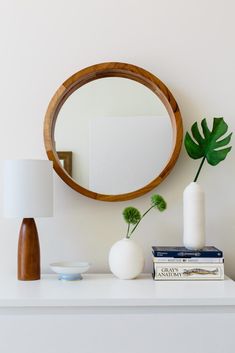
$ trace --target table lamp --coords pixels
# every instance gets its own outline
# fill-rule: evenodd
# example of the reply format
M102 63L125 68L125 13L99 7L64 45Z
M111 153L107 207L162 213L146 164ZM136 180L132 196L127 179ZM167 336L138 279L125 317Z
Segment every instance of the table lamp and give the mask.
M47 160L5 160L4 165L4 216L11 218L19 217L23 218L22 224L20 229L18 247L18 279L25 281L36 280L40 279L40 248L37 228L33 217L48 217L52 216L53 210L53 171L52 162Z

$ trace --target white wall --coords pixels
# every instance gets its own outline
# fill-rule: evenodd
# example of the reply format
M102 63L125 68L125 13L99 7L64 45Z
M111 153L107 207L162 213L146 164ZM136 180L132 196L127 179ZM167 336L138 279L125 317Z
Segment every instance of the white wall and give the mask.
M234 22L235 2L231 0L167 0L163 1L153 0L92 0L49 0L34 1L0 0L0 41L1 45L0 88L0 158L46 158L43 142L43 121L48 102L59 85L73 73L86 66L105 61L121 61L136 64L154 73L171 89L180 106L186 130L195 121L204 117L223 116L235 132L235 63ZM125 233L125 225L120 214L126 205L133 205L143 210L148 206L151 193L129 202L103 203L82 196L69 189L55 174L55 214L53 218L37 220L40 235L43 270L48 270L48 263L62 259L87 259L93 263L93 271L108 271L107 258L109 247ZM205 166L199 180L206 191L207 201L207 243L216 245L225 251L226 272L235 278L235 193L234 189L235 171L235 148L227 159L217 167ZM162 214L152 213L147 216L135 236L146 252L146 270L150 270L150 247L154 244L182 244L182 191L194 176L198 163L189 159L183 149L174 171L155 191L163 195L168 202L168 210ZM0 272L15 271L19 220L7 220L0 218Z

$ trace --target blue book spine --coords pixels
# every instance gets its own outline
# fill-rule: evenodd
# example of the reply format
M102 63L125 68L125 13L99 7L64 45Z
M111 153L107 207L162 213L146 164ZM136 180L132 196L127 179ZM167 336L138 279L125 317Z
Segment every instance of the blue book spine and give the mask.
M189 258L196 257L194 258L203 257L212 257L221 258L223 257L223 253L220 251L154 251L152 252L154 257L164 257L183 258Z

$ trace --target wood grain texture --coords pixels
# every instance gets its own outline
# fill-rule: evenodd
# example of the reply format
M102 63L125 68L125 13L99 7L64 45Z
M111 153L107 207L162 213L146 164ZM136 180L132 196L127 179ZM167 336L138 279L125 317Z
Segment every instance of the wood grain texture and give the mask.
M18 279L20 280L27 281L36 280L40 279L40 248L38 235L36 226L35 222L33 218L24 218L21 227L19 236L18 249Z
M124 201L138 197L150 191L162 182L170 172L174 166L179 155L182 143L183 135L183 130L181 114L177 103L170 91L161 80L149 72L139 67L127 63L111 62L107 62L88 67L76 73L69 78L61 85L52 98L49 104L46 114L44 124L44 141L47 154L49 159L53 161L53 166L58 175L63 179L65 183L78 192L86 196L97 200L108 201ZM142 188L128 193L116 195L109 195L96 193L81 186L71 177L61 165L55 149L54 132L56 122L58 114L62 106L69 96L76 90L82 86L94 80L103 78L106 77L120 77L130 79L136 81L152 90L162 102L167 110L170 117L173 133L173 141L172 154L161 173L153 180Z

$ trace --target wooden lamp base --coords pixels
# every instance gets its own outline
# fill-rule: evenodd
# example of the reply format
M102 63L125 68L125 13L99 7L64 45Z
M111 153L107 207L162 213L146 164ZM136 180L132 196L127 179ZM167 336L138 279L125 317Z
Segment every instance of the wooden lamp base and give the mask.
M27 281L36 280L40 279L40 248L38 234L36 224L33 218L24 218L22 222L19 235L18 250L18 279L23 281Z

